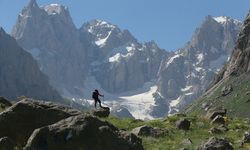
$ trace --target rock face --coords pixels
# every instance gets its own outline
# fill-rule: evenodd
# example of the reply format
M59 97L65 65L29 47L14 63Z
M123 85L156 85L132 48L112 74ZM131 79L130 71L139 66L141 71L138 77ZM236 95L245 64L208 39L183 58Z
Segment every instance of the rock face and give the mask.
M94 110L92 113L93 115L99 117L103 118L104 117L108 117L110 113L110 108L106 107L103 107L98 110Z
M221 150L233 150L233 148L231 144L226 140L224 139L220 139L213 137L212 137L204 144L202 149L207 150L211 150L213 149L218 150L216 149Z
M53 87L59 91L61 95L74 94L76 95L77 93L82 92L82 87L85 76L85 72L87 71L85 64L87 64L86 60L85 50L80 42L79 35L78 31L73 23L67 8L58 4L53 4L39 8L35 0L31 0L27 7L25 7L19 15L17 22L12 31L12 35L22 47L30 53L38 62L41 70L49 77L49 81Z
M66 118L72 116L80 114L82 112L59 105L54 104L50 102L40 102L28 99L20 101L0 114L0 137L2 137L6 136L13 140L16 144L20 145L24 145L29 137L33 130L44 126L52 124L58 121Z
M249 57L250 53L250 33L249 35L250 29L250 13L249 13L246 18L240 32L238 40L236 44L236 48L234 50L230 59L230 60L226 66L221 72L221 74L216 78L218 78L217 82L221 79L223 79L229 76L230 75L240 74L244 72L249 72L250 70L250 61Z
M19 47L14 38L6 34L4 30L0 26L0 95L12 99L24 95L30 97L39 98L47 100L61 100L60 95L49 85L48 78L39 70L39 66L29 53L25 51L20 47Z
M163 116L169 113L174 113L188 104L204 93L208 86L219 71L226 62L230 55L234 47L241 24L239 21L234 20L227 17L215 17L207 16L204 21L199 28L197 28L190 42L183 48L177 51L171 56L165 59L160 68L159 73L159 77L157 82L158 88L156 93L156 102L158 103L153 110L152 115L157 116ZM162 112L157 111L163 106L169 108Z
M177 129L188 130L190 129L190 126L191 122L186 119L181 119L177 121L176 124Z
M169 131L158 128L155 128L144 125L145 126L138 127L132 130L132 134L133 133L138 136L148 136L155 137L155 138L163 136L167 134L168 132Z
M70 117L52 125L48 126L35 130L28 141L27 146L26 144L25 150L39 149L63 149L67 150L78 149L87 149L102 150L106 149L123 150L143 150L142 143L141 145L141 140L134 135L124 135L115 127L107 122L101 121L95 117L79 115L77 116Z

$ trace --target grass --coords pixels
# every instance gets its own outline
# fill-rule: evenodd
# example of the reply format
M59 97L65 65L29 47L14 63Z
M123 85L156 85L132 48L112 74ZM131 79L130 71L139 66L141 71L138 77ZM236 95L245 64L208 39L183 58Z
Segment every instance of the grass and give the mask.
M241 143L239 142L241 141L245 131L250 131L250 125L247 119L228 119L226 124L229 129L230 130L221 134L212 134L208 131L213 127L219 126L210 124L209 120L200 117L192 116L185 117L176 115L167 118L163 120L142 121L131 119L120 119L113 117L109 117L103 120L109 121L117 127L121 129L125 129L129 132L136 127L144 125L152 126L153 127L157 127L168 130L168 134L159 138L147 137L141 137L143 145L146 150L177 150L182 148L195 149L200 145L204 144L209 138L213 136L221 138L225 138L229 140L233 145L234 149L246 150L250 149L250 145L246 144L243 148L239 148ZM191 126L189 131L185 131L176 129L175 122L181 118L186 118L191 121ZM192 139L192 144L186 144L182 142L186 139Z

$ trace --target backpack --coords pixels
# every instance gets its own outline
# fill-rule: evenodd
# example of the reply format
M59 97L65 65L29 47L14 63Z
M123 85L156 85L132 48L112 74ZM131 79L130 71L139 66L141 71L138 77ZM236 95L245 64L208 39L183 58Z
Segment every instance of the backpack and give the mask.
M93 92L92 94L92 98L95 99L96 97L96 92Z

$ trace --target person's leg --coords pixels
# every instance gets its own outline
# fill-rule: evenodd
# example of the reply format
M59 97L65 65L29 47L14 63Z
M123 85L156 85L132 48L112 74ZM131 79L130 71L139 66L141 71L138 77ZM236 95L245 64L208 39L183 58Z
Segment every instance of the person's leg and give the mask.
M98 98L97 100L99 103L100 108L102 108L100 99Z
M95 109L96 107L97 100L95 99L94 98L95 102Z

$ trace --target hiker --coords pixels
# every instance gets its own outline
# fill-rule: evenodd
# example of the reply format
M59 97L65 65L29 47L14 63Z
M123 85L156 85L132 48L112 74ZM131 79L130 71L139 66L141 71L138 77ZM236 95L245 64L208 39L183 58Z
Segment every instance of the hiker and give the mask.
M96 104L98 101L100 108L104 108L101 106L101 100L100 102L99 96L104 97L104 95L101 95L97 89L94 89L96 90L92 93L92 97L95 101L95 107L96 109Z

